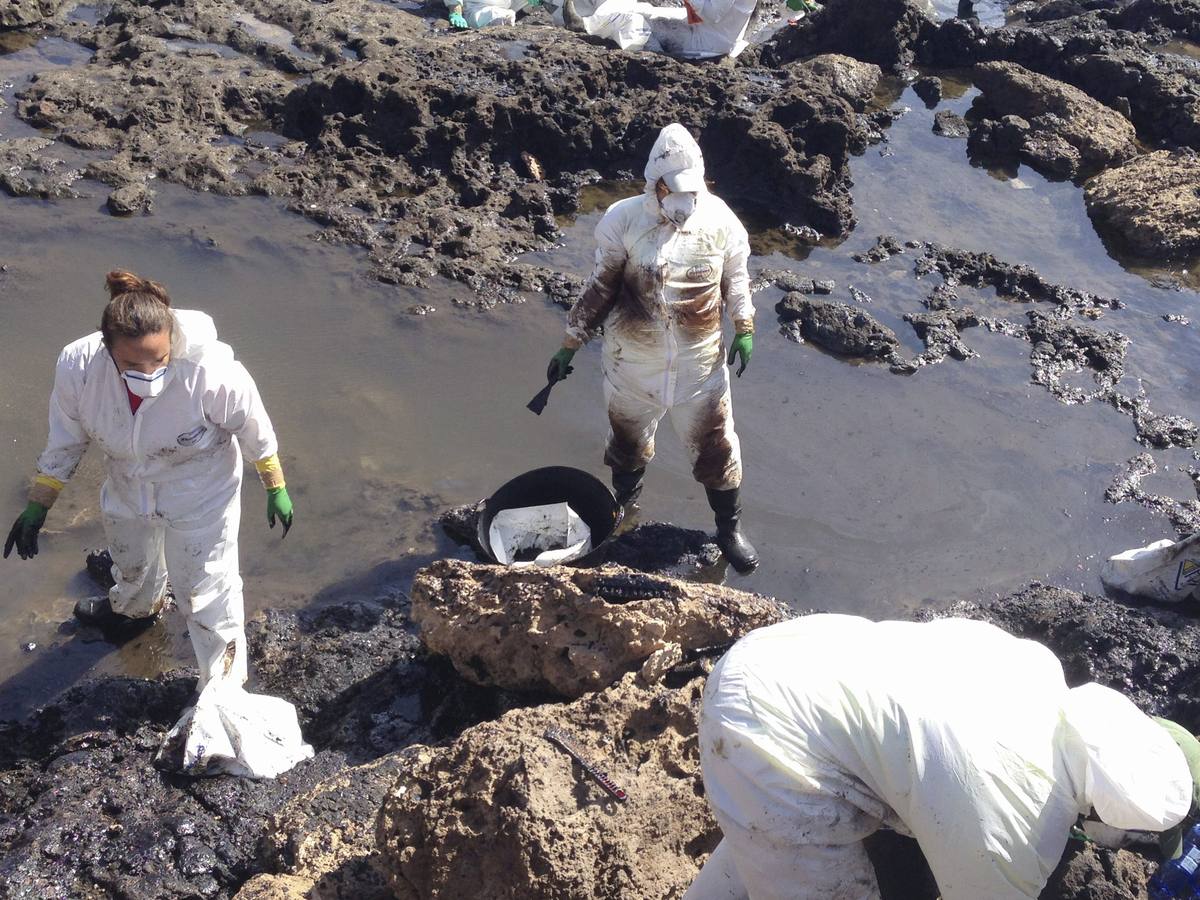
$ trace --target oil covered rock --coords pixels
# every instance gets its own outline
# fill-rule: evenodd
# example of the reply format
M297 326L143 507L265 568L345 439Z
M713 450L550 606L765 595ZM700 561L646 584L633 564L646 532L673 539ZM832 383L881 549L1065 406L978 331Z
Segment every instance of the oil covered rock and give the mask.
M610 565L595 569L508 567L442 560L418 572L413 584L413 617L430 652L447 655L463 678L484 685L572 697L607 686L623 673L640 667L655 654L670 649L686 651L729 644L751 629L781 621L789 615L785 606L770 599L719 585L692 583Z

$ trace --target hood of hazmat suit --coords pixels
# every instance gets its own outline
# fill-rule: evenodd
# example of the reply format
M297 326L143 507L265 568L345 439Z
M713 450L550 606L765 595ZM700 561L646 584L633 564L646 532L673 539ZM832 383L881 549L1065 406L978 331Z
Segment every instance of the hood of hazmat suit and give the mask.
M1120 694L1093 683L1069 691L1057 658L1042 645L1014 637L987 623L957 619L928 622L874 622L846 615L811 615L750 633L725 656L707 682L700 727L701 755L707 794L733 852L749 854L763 883L816 885L816 893L786 894L806 898L837 896L836 887L858 877L875 882L860 841L883 823L917 838L946 900L1017 900L1037 897L1060 858L1076 818L1094 807L1107 823L1119 828L1164 829L1180 821L1190 808L1193 784L1186 760L1167 732ZM858 848L851 857L805 852L814 845Z
M666 126L656 140L645 169L645 193L613 203L597 226L595 267L580 298L570 312L564 346L579 347L604 326L603 367L611 428L605 462L615 470L630 472L644 467L652 456L654 432L659 420L668 413L692 457L695 478L707 487L722 490L738 487L741 477L740 451L734 431L722 331L724 317L731 318L738 333L753 332L753 312L747 267L750 250L746 230L726 204L703 186L704 162L699 146L681 124ZM681 226L666 218L654 191L660 178L696 195L695 209Z
M114 612L133 617L152 616L164 603L169 577L178 606L184 614L200 673L200 689L219 678L240 689L247 675L242 587L238 559L242 452L254 462L277 454L277 438L254 381L228 345L218 340L213 319L200 311L175 310L166 385L159 395L144 400L134 414L123 380L98 331L66 346L59 356L50 404L48 444L38 461L39 475L62 483L70 480L88 447L94 445L104 454L107 475L99 500L116 583L108 593ZM278 752L282 759L303 758L305 745L299 744L294 708L290 723L273 731L298 737ZM229 747L254 745L248 732L230 736ZM231 715L225 720L266 724L260 718ZM251 775L244 760L231 765L230 771ZM206 696L235 697L236 691L214 691Z

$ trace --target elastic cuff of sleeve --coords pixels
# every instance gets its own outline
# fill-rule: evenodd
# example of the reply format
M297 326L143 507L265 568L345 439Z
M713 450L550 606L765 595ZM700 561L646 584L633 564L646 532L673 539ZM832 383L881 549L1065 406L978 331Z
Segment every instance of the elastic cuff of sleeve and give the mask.
M754 324L753 319L734 319L735 332L739 335L754 335Z
M256 462L255 466L264 488L271 489L285 487L285 479L277 453L265 459Z
M32 487L28 495L28 500L40 504L48 509L53 506L64 486L64 482L50 476L39 474L35 479Z

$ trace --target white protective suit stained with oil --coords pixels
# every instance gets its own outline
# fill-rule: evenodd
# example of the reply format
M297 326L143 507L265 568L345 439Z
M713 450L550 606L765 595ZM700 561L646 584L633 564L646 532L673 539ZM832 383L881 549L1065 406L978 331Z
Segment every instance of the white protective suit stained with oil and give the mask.
M681 125L671 124L662 130L645 169L646 192L611 205L596 228L596 265L582 295L570 312L564 345L578 348L604 326L603 371L610 426L604 462L618 472L631 472L645 467L653 456L655 431L666 414L690 453L695 478L708 489L725 490L739 487L742 473L739 442L734 427L722 329L724 317L732 318L739 333L753 331L753 311L747 269L749 246L746 230L724 202L703 188L703 159L698 145ZM699 182L694 213L679 227L664 215L654 190L660 177L690 174Z
M1059 860L1078 815L1093 809L1105 823L1124 830L1162 831L1181 821L1191 807L1192 781L1185 758L1169 734L1119 693L1092 683L1068 690L1057 658L1038 643L1018 639L986 623L948 618L929 623L875 622L844 615L811 615L750 633L721 660L707 682L700 724L700 750L706 793L725 837L684 900L877 900L880 892L862 840L882 826L917 838L945 900L1020 900L1038 897Z
M69 481L90 444L104 452L107 476L101 490L101 513L112 559L115 584L109 594L113 611L131 617L148 617L163 605L169 577L177 603L184 614L199 670L199 689L218 677L240 688L247 676L242 585L238 559L242 451L255 462L277 454L276 436L252 377L218 336L212 318L198 311L176 310L166 385L159 396L143 400L136 414L132 412L125 384L98 331L69 345L60 353L50 405L48 445L38 461L38 472L62 482Z

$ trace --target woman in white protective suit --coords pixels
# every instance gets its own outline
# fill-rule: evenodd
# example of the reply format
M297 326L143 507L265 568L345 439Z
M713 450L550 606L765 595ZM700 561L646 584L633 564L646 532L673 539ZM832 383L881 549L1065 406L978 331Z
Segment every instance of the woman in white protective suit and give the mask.
M1166 831L1177 848L1180 823L1193 811L1200 745L1180 726L1142 714L1125 696L1094 683L1068 690L1059 661L1044 647L978 621L874 622L847 615L813 615L754 631L737 643L710 674L698 727L705 791L724 837L685 896L685 900L875 900L881 895L862 840L882 826L916 838L935 876L942 900L1017 900L1038 897L1066 847L1071 827L1091 812L1083 830L1102 842L1115 842L1126 831Z
M37 536L49 510L93 442L105 453L108 474L99 498L109 550L88 558L89 572L110 587L107 596L86 598L76 605L77 618L121 635L154 621L171 591L184 614L199 668L199 699L175 728L159 759L183 765L188 772L220 771L271 777L313 752L301 740L294 707L282 700L245 693L247 666L242 587L238 561L242 452L254 461L268 496L268 521L281 520L285 536L294 516L278 458L276 436L252 377L217 336L212 318L200 311L172 310L165 288L127 272L111 272L106 279L110 300L102 315L100 331L67 345L59 356L50 404L49 438L27 506L11 530L3 552L6 559L15 546L22 559L37 555Z
M694 478L704 486L716 519L718 545L736 570L747 573L758 564L758 555L742 531L739 489L742 478L740 447L732 416L732 404L722 331L723 315L731 316L736 334L727 358L730 365L740 356L740 377L752 354L753 312L747 267L750 250L746 230L724 202L706 190L701 149L682 125L670 124L658 136L645 169L646 192L611 205L596 228L596 264L583 293L570 312L563 346L549 363L549 381L567 377L575 351L604 326L603 371L609 423L605 462L611 469L618 502L631 505L640 494L645 468L653 456L655 431L666 414L691 455Z

